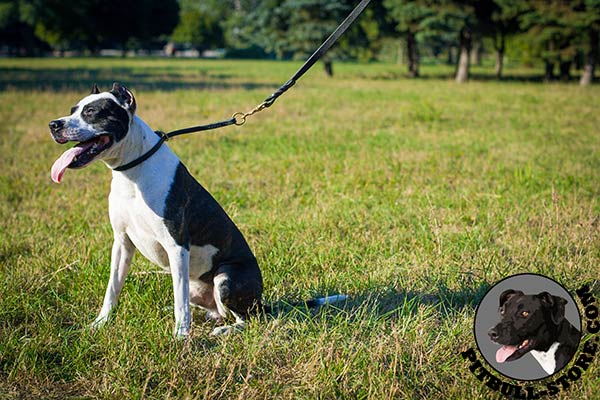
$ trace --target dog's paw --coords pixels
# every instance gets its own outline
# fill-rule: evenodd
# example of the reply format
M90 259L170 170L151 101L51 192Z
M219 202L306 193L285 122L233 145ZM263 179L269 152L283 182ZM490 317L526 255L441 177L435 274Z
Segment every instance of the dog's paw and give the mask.
M228 325L226 326L222 326L214 328L210 335L211 336L224 336L228 335L233 332L234 332L234 328L232 326Z
M211 311L207 311L205 317L206 321L208 322L223 323L223 317L219 314L216 312Z
M217 327L211 332L210 336L223 336L230 335L230 334L243 331L245 328L245 324L243 323L236 323L236 324Z
M182 341L187 339L190 337L191 329L188 327L181 326L179 327L174 329L173 333L173 337L177 340L182 340Z
M92 331L96 331L103 327L103 326L108 322L109 318L108 316L99 316L89 325L89 329Z

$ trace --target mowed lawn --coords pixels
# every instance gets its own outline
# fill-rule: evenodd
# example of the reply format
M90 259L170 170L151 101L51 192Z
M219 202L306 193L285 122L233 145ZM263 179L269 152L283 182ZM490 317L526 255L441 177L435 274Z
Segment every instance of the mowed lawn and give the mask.
M562 283L571 293L587 282L599 297L600 246L600 87L480 79L461 86L444 77L448 71L424 68L425 80L407 80L398 65L334 64L336 76L328 79L319 64L271 108L249 119L245 126L176 138L169 143L196 178L214 195L246 236L260 263L265 281L265 302L282 310L277 317L255 317L244 332L220 339L207 336L214 327L195 309L192 339L185 344L172 340L172 279L137 254L111 323L96 333L86 329L100 308L108 276L112 235L107 212L110 172L102 163L66 172L61 185L50 182L51 163L67 148L52 142L46 124L64 114L97 83L106 91L114 80L127 85L137 95L138 115L155 129L169 130L229 118L234 112L250 110L291 76L300 63L239 61L82 59L2 60L0 65L0 398L128 398L315 399L493 398L497 396L471 374L459 352L475 346L472 327L476 306L489 287L504 277L521 272L541 273ZM598 356L565 398L598 398L600 365ZM348 303L314 312L302 308L292 309L285 303L333 293L348 294Z

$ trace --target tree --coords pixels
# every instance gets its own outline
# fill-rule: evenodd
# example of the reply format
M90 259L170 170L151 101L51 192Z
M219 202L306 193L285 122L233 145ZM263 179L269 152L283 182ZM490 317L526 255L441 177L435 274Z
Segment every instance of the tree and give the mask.
M386 9L384 6L384 0L373 0L345 35L348 39L342 41L341 46L346 46L348 54L353 58L366 62L377 58L383 47L384 40L394 34L395 30L394 25L389 19L386 14ZM355 6L356 2L350 2L351 7Z
M584 1L585 7L584 11L585 27L583 33L585 41L587 35L586 58L584 68L580 81L581 85L586 86L592 83L594 78L595 66L599 56L600 26L600 0L588 0Z
M285 35L286 39L281 43L285 44L285 50L292 53L292 57L296 59L305 59L336 29L338 25L350 12L351 8L348 2L340 1L333 2L328 0L287 0L282 4L283 14L287 17L288 25ZM344 41L347 41L347 37L340 41L337 46L329 50L322 58L327 76L333 76L333 58L343 58L347 54L342 50Z
M222 47L224 44L223 32L218 20L214 20L211 16L198 10L188 10L181 13L179 23L170 38L177 43L188 43L200 51L213 47Z
M521 17L521 26L526 30L526 34L533 45L536 53L545 62L545 81L555 80L555 65L559 66L560 79L566 81L570 79L570 72L573 61L579 50L577 40L581 33L586 27L587 20L584 8L580 7L582 2L574 1L545 0L531 2L531 9Z
M263 0L257 4L253 9L249 8L250 4L246 3L236 10L229 23L231 33L228 37L228 42L239 48L255 45L274 55L278 58L282 58L286 56L288 52L288 39L286 34L290 26L288 16L285 9L279 0Z
M321 43L329 36L348 15L356 4L354 0L333 1L325 0L265 0L258 3L255 8L244 16L238 14L234 16L236 37L239 42L256 45L277 58L305 59L316 50ZM376 9L382 10L381 1L377 0L373 3L374 9L365 11L359 19L322 58L326 72L329 76L333 75L333 59L373 58L384 32L381 25L382 13L377 14Z
M487 1L480 2L475 0L456 0L452 1L442 1L441 4L440 16L451 30L458 33L458 44L459 52L457 65L455 75L455 81L459 83L463 83L469 80L470 57L474 36L477 32L478 26L478 11L484 9L488 3Z
M506 49L506 40L507 36L515 34L521 31L519 24L520 17L530 9L528 3L520 0L494 0L494 2L491 14L492 30L491 35L495 51L495 74L498 79L501 79L504 65L504 56Z
M146 46L153 40L161 35L170 35L179 21L179 5L177 0L93 0L97 2L92 11L95 15L99 30L102 34L102 41L106 43L112 43L117 45L125 51L129 42L133 39Z
M90 12L96 2L78 2L73 4L62 0L22 0L21 4L25 20L32 26L36 36L48 44L55 50L62 52L68 48L89 47L96 47L97 32L95 32L93 25L94 18Z
M200 51L210 48L223 47L225 43L222 21L227 20L229 7L223 7L228 3L224 0L219 2L212 0L200 2L188 0L180 0L180 18L179 22L171 36L171 40L177 43L189 44Z
M45 43L38 39L35 35L33 27L28 20L28 3L24 1L14 0L4 0L0 2L0 42L7 46L12 55L24 55L29 56L38 54L42 51L46 51L48 47Z
M87 49L93 52L98 50L104 45L117 45L125 49L129 40L134 39L145 45L160 35L170 33L178 21L178 5L176 0L91 0L76 2L72 2L64 0L19 0L19 6L23 21L31 26L37 37L49 44L54 49L60 51L68 49Z
M405 36L406 40L406 52L408 60L408 72L411 77L419 77L419 50L416 36L424 30L424 22L427 18L431 18L436 14L426 1L418 1L410 2L399 0L385 0L384 4L396 25L397 32Z

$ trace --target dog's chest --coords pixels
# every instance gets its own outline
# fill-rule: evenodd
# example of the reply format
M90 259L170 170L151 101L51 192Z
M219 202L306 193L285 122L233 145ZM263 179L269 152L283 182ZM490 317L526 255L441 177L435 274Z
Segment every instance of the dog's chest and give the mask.
M551 374L555 372L556 366L556 353L560 343L556 342L551 345L551 347L545 352L533 350L530 352L533 356L547 373Z
M128 182L113 181L109 198L109 207L111 223L115 232L125 232L134 245L142 255L155 264L165 269L169 269L169 252L180 248L169 229L165 223L164 215L169 193L173 190L179 190L170 186L174 183L168 180L159 180L146 185L133 185ZM213 256L219 252L218 248L209 244L201 246L189 245L189 274L191 278L196 279L213 268Z
M156 199L149 204L141 193L134 187L113 182L113 186L109 198L109 210L111 223L116 233L125 233L142 255L154 263L164 268L168 268L169 264L167 251L173 244L159 212L160 206L160 199Z

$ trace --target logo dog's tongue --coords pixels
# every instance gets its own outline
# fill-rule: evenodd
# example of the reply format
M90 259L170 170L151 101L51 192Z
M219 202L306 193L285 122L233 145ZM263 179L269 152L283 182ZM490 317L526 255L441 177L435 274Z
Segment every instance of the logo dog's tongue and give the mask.
M498 363L502 363L506 361L506 359L512 355L517 349L517 347L515 346L504 345L497 351L496 356L496 360Z
M56 160L52 166L51 171L51 178L55 183L60 183L64 172L74 159L78 155L82 153L88 149L92 145L91 143L87 145L78 145L70 149L65 152Z

